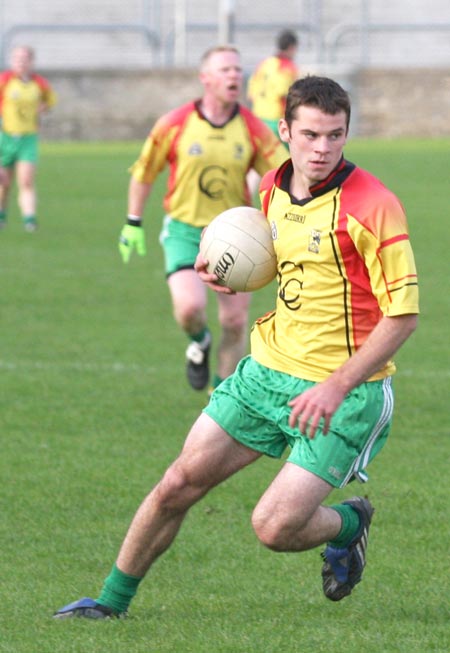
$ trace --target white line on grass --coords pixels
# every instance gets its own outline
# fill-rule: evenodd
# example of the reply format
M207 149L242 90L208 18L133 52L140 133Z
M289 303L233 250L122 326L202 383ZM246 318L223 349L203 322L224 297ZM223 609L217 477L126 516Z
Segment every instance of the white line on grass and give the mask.
M142 372L147 373L154 373L158 371L158 366L144 365L137 363L124 363L116 361L109 363L95 363L76 361L59 361L55 362L47 361L28 360L22 361L6 361L0 359L0 369L13 371L23 369L49 369L62 370L66 369L84 372L105 372L128 373ZM401 368L396 372L395 377L409 376L418 375L419 378L446 378L450 377L450 369L434 370L417 370Z

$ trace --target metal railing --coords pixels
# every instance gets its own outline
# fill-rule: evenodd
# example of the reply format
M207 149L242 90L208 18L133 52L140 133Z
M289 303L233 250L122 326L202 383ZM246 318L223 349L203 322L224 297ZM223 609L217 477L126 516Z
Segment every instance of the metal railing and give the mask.
M0 47L0 68L4 68L6 64L7 54L15 37L23 34L43 32L60 33L121 33L130 32L142 35L151 53L150 65L158 64L166 67L186 65L187 57L187 37L200 32L215 33L216 40L219 33L219 22L204 23L186 22L180 32L173 28L161 39L159 32L141 23L93 24L53 24L49 23L35 24L17 24L10 27L4 32ZM340 59L341 40L350 34L355 34L360 38L359 55L353 58L355 64L365 67L371 64L370 35L374 33L450 32L450 23L371 23L365 19L359 22L343 22L334 26L323 35L320 26L306 22L291 24L291 28L309 37L309 49L318 63L337 64ZM239 23L233 22L231 26L231 42L241 33L273 33L285 27L285 23Z
M324 46L325 58L328 63L337 63L338 58L337 54L340 41L347 35L352 33L356 33L360 36L361 46L361 56L358 61L363 67L370 64L370 44L368 36L372 33L407 32L424 32L445 31L450 32L450 23L423 23L419 24L401 23L378 23L362 22L360 23L341 23L336 25L327 32L324 41Z
M141 23L117 24L43 24L17 24L7 29L3 35L0 52L0 65L3 69L6 64L7 54L10 49L12 41L18 34L38 32L55 32L62 33L66 32L89 33L117 33L132 32L141 34L149 45L153 56L159 53L161 46L159 35Z
M173 29L168 33L163 45L163 63L167 66L180 65L186 61L186 47L185 35L200 32L207 32L219 34L219 27L218 23L201 23L187 22L184 27L185 33L182 38L181 43L177 42L177 32ZM272 40L274 33L286 27L286 22L278 23L236 23L234 22L231 27L229 38L230 43L234 42L238 33L259 32L270 32ZM291 23L290 28L300 33L305 33L314 38L316 47L319 47L320 37L320 32L317 27L308 23Z

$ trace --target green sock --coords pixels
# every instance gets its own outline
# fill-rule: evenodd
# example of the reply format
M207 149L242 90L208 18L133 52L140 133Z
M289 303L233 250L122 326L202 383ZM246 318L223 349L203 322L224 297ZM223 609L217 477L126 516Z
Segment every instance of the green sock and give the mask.
M205 338L209 332L209 331L208 327L204 327L199 333L192 335L189 336L191 340L201 343Z
M27 216L23 216L23 225L26 231L32 232L36 231L37 227L37 220L35 216L34 215L31 215Z
M1 223L5 223L6 221L6 211L2 210L0 210L0 221Z
M330 507L341 515L342 523L341 529L335 539L329 542L329 545L335 548L345 548L351 541L359 530L360 524L360 518L358 513L351 505L345 504L331 505Z
M119 613L125 612L128 608L131 601L137 592L138 586L142 579L137 577L126 574L118 569L115 563L110 574L105 580L100 596L96 601L100 604L108 607Z

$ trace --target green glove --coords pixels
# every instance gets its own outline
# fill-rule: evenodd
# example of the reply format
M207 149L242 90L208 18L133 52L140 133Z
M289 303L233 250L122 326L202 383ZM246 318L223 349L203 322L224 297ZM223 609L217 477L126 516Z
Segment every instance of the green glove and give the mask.
M118 247L124 263L128 263L134 247L140 256L144 256L146 253L145 234L142 225L137 226L126 224L123 228L120 235Z

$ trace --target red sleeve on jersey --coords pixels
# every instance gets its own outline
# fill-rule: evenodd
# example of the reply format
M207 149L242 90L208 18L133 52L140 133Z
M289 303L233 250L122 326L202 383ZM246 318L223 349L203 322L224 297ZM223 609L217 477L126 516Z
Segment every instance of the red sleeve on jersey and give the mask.
M265 174L260 183L260 187L261 207L263 212L267 217L268 210L272 196L272 190L274 186L277 169L274 169Z
M44 91L46 91L50 90L50 84L47 79L38 74L33 74L32 77L33 81Z
M285 72L290 72L294 77L298 75L298 69L294 62L290 59L285 57L279 57L279 63L280 61L279 68L280 72L287 71Z
M291 159L287 159L279 168L271 170L262 177L260 184L260 195L262 210L267 215L273 194L274 187L280 185L283 174L286 169L291 163Z
M255 154L259 146L257 142L264 144L264 145L273 143L273 147L269 147L267 151L267 156L272 156L278 144L278 140L273 134L269 127L257 117L248 109L246 107L240 106L239 108L240 114L245 122L252 145L253 151Z
M252 145L253 154L257 149L257 139L262 139L267 136L266 131L268 129L266 125L250 111L246 107L240 106L239 111L247 127L248 134Z
M173 165L177 158L177 152L178 142L183 132L185 122L196 108L195 102L189 102L169 112L161 117L157 122L152 130L151 135L156 146L160 145L170 131L171 133L170 143L166 159L170 165L167 186L167 193L166 198L171 196L175 190L176 180L176 166Z
M11 71L2 71L4 72L0 73L0 85L3 86L12 78L14 77L14 73Z
M1 73L0 74L0 112L1 112L3 96L3 92L6 86L10 80L14 77L14 73L13 72L8 70Z
M397 197L376 178L366 171L356 168L351 174L343 187L337 236L347 275L352 284L352 315L354 338L357 345L365 339L364 326L358 312L362 309L376 321L381 314L380 296L389 297L389 304L392 303L392 289L402 291L405 284L412 279L398 279L404 269L410 271L411 265L402 266L394 261L396 256L408 258L409 247L401 247L395 252L395 245L409 240L407 223L403 208ZM362 226L359 242L353 242L348 231L347 223L350 216ZM364 236L364 230L371 235L373 246ZM410 275L416 285L416 273ZM359 252L359 256L354 256L355 248Z
M384 235L391 230L407 237L407 228L404 209L399 199L377 178L370 173L360 168L356 168L349 176L345 188L345 193L343 197L343 207L345 211L347 195L351 198L351 212L381 243ZM378 197L378 201L374 203L374 192Z
M165 138L168 131L175 127L182 127L184 123L195 107L192 101L165 114L159 118L153 127L149 135L151 136L156 144L162 140L160 139Z
M3 90L11 78L15 77L15 76L12 70L6 70L1 73L0 74L0 95L3 91Z

